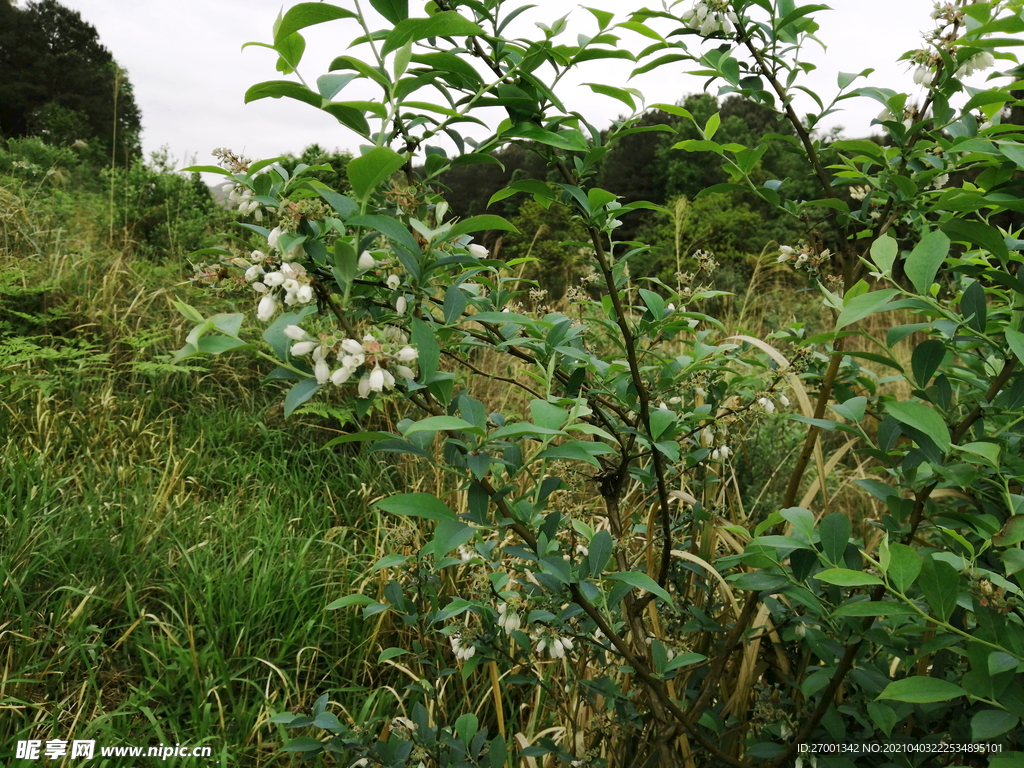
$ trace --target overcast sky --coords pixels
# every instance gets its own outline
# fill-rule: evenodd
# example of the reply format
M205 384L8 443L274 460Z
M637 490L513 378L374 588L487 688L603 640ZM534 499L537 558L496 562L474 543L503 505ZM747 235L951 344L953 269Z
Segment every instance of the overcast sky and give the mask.
M211 149L225 146L255 159L299 152L314 141L327 148L356 149L357 137L326 114L297 101L267 99L244 105L246 88L261 81L282 78L275 70L276 54L256 46L240 50L249 41L270 42L272 26L282 5L278 0L60 0L96 27L102 42L129 75L143 119L143 147L147 154L165 145L178 160L194 157L199 164L212 164ZM857 72L873 66L877 74L859 83L913 89L906 65L895 62L902 53L921 44L920 33L929 28L932 0L831 0L836 10L819 13L820 39L828 45L828 52L808 49L806 56L820 67L812 83L819 93L832 94L838 72ZM300 71L311 85L335 56L345 53L355 28L345 19L306 29L307 48ZM628 83L644 91L648 103L671 102L702 89L703 80L682 75L682 63ZM541 7L528 12L518 34L526 34L536 20L548 23L570 12L571 31L565 42L573 42L577 31L593 35L596 28L592 15L568 0L532 0ZM577 85L558 91L569 108L583 112L600 128L621 112L621 104ZM844 112L831 118L829 124L845 126L847 136L866 135L880 107L873 101L859 99L846 102ZM612 59L612 65L592 61L577 80L625 85L630 63ZM590 6L618 12L644 6L635 0L592 0ZM650 41L625 31L621 42L635 50ZM409 4L414 15L423 15L422 4L414 0ZM356 94L346 89L345 98L367 98Z

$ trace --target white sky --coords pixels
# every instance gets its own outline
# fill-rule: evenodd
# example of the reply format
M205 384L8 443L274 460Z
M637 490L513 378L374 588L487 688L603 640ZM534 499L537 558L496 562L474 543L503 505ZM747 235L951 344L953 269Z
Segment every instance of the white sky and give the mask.
M299 152L314 141L327 148L356 149L358 137L312 106L288 99L267 99L244 105L245 89L264 80L283 79L275 69L276 53L257 47L240 50L246 41L271 42L271 29L281 7L279 0L60 0L97 28L101 40L121 66L127 69L143 119L143 146L147 154L165 145L179 162L192 157L200 164L214 163L210 150L225 146L255 159ZM827 53L809 47L805 56L820 66L810 84L823 95L834 93L837 72L857 72L873 66L877 73L857 84L913 88L906 64L895 64L901 53L921 45L920 33L930 27L931 0L831 0L835 10L818 14L820 39L828 45ZM347 43L356 33L354 23L344 19L306 29L307 49L299 71L312 86L335 56L349 53ZM702 89L703 79L683 76L684 62L627 83L643 90L648 103L671 102ZM534 0L540 7L526 13L517 34L528 34L535 21L549 22L571 12L567 43L574 42L576 33L595 34L596 24L590 13L568 0ZM589 88L575 86L557 91L569 107L585 114L601 129L626 108L617 101L593 95ZM880 111L876 101L859 99L845 102L845 112L830 118L827 125L843 125L847 137L870 134L869 121ZM631 66L627 61L588 62L577 81L625 85ZM592 0L590 6L618 12L621 21L624 11L644 6L635 0ZM621 43L636 50L652 41L623 30ZM367 98L370 90L359 96L352 83L338 98ZM411 0L412 15L423 15L422 2ZM335 4L353 8L352 0L335 0Z

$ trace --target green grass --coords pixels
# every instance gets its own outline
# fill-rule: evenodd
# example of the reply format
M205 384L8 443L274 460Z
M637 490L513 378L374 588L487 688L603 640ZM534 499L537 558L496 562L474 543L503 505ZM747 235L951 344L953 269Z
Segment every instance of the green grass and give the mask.
M268 717L335 689L362 664L363 633L351 612L326 613L322 607L346 592L374 557L373 522L368 503L388 480L366 462L321 449L322 440L304 439L304 427L267 428L252 411L253 404L223 400L168 407L161 393L127 389L105 399L103 390L62 399L56 393L22 397L20 420L7 413L0 482L0 565L3 607L0 743L11 749L19 738L95 738L100 745L209 742L223 765L273 765L280 736L265 723ZM371 476L379 484L372 490L362 485Z
M280 389L260 386L261 370L247 357L203 363L193 372L169 372L161 357L181 345L184 328L168 299L181 297L212 314L231 301L182 286L183 264L144 261L103 245L103 221L80 216L55 223L45 212L45 194L29 199L1 178L0 223L0 357L0 765L12 764L18 739L95 739L98 745L209 744L219 766L292 765L292 758L278 751L289 734L267 721L273 714L308 705L328 691L337 705L356 710L365 703L358 688L370 650L366 627L353 611L326 612L323 606L355 589L375 559L381 523L370 502L393 489L398 477L356 453L323 448L331 421L318 416L282 419ZM96 765L125 765L124 758L97 759ZM67 758L50 764L78 764Z

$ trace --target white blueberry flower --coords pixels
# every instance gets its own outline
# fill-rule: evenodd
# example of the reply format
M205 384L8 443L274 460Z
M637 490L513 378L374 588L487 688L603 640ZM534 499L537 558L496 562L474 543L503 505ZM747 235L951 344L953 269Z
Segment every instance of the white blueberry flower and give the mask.
M775 409L775 405L769 398L765 397L760 397L757 402L762 407L766 413L770 414L774 413Z
M308 284L304 284L299 287L296 293L297 301L308 304L312 301L314 296L312 286Z
M263 283L269 287L276 287L282 285L285 281L285 276L278 271L273 271L263 275Z
M257 280L260 276L264 274L264 270L262 266L258 265L252 265L245 270L245 277L246 281L251 283Z
M342 365L353 369L357 368L365 363L365 354L363 353L353 355L345 355L341 356L339 361Z
M411 346L405 346L395 355L395 359L403 363L418 360L418 349Z
M404 296L400 296L396 299L395 306L396 312L399 314L404 314L407 309L407 300Z
M995 60L991 53L985 51L974 55L964 62L957 71L957 77L970 76L976 72L985 70L994 66Z
M476 651L476 647L471 644L463 644L462 641L461 633L456 632L449 635L449 641L456 658L462 660L467 660L473 657Z
M257 308L257 318L262 321L267 321L273 317L277 310L278 304L275 298L269 294L263 296L260 301Z
M355 369L343 366L334 371L331 375L331 382L337 386L340 386L348 381Z
M341 343L342 348L348 355L362 355L364 351L362 344L354 339L346 338Z
M258 293L265 293L269 290L267 286L262 282L256 282L252 284L253 289Z
M788 397L784 394L780 394L778 398L780 402L784 407L788 407L790 405L790 401Z
M396 373L402 378L408 380L412 380L416 377L414 371L410 368L406 366L402 365L395 365L394 368Z
M390 275L387 279L386 283L388 287L392 290L396 290L401 284L400 278L396 275Z
M364 251L359 255L358 264L359 269L366 270L373 269L377 266L377 262L368 251Z
M368 398L371 391L369 378L369 374L364 374L359 380L357 384L357 391L359 398Z
M321 359L316 362L314 369L314 373L318 384L324 384L331 378L331 373L330 368L326 360Z
M309 338L307 332L297 325L286 325L283 332L287 337L295 341L303 341Z
M510 636L512 632L520 629L522 625L522 619L518 612L514 610L509 610L508 603L503 602L498 607L498 611L499 615L498 624Z
M465 247L470 256L480 259L485 259L489 257L489 252L487 248L478 244L471 244Z
M308 354L313 351L313 349L317 347L317 342L313 341L301 341L292 345L290 352L292 356L303 356Z
M913 79L914 79L915 84L922 85L926 87L930 86L933 82L935 77L935 72L931 67L925 64L920 64L915 70Z

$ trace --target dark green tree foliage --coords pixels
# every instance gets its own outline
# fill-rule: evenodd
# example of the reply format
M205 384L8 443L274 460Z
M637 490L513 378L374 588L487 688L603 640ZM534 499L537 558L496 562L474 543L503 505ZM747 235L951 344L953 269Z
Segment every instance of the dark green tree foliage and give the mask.
M0 131L5 139L36 135L51 143L68 144L81 139L94 146L99 157L114 157L118 164L128 163L140 154L141 114L135 103L130 83L109 52L100 42L96 29L82 19L80 14L61 5L55 0L39 0L22 9L0 2Z
M441 175L441 181L447 188L446 198L453 212L464 217L486 213L508 216L515 215L519 205L522 201L522 195L509 198L488 208L487 203L493 194L518 179L544 178L546 174L543 162L536 154L521 146L513 145L493 154L503 164L472 164L457 166Z

